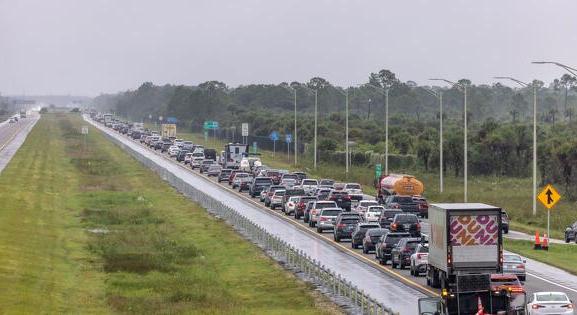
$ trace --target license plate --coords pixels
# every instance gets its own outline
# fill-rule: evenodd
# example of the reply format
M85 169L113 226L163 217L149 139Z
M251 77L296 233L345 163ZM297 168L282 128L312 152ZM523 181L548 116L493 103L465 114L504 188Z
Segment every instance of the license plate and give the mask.
M405 224L403 225L405 229L409 229L410 228L410 224Z

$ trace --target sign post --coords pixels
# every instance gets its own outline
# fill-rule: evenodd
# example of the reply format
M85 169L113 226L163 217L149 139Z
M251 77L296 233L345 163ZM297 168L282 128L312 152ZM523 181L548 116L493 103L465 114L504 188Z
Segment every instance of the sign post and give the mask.
M208 134L210 130L213 130L213 136L216 143L216 130L219 129L219 123L216 121L205 121L203 124L204 135L205 141L205 145L207 144L208 138Z
M254 155L255 154L257 153L257 142L255 141L253 141L252 146Z
M270 135L269 136L270 140L274 141L273 142L273 158L275 157L276 145L276 141L280 140L279 139L279 135L277 131L272 131Z
M561 198L561 196L554 187L549 183L541 192L536 198L547 208L547 237L550 238L550 211L558 202Z
M382 173L382 164L376 164L375 169L375 177L377 180L381 177Z
M243 140L243 144L247 144L247 139L249 132L249 128L248 123L242 123L241 128Z
M290 161L290 144L292 141L292 134L288 133L285 136L285 141L287 145L287 161Z

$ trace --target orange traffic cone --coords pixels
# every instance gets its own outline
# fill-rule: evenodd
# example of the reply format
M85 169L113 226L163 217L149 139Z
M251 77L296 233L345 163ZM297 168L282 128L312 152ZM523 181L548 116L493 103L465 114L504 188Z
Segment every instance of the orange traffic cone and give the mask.
M542 242L541 249L546 250L548 250L548 235L546 234L544 234L543 240Z
M534 249L536 250L541 249L541 243L539 233L537 229L535 233L535 238Z

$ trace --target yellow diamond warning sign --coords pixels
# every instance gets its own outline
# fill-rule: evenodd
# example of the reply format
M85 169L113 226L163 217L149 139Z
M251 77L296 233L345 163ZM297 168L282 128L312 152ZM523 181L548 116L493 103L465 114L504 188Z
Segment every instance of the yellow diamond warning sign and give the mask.
M560 199L561 197L560 195L553 186L549 184L545 187L537 197L537 198L547 209L551 209Z

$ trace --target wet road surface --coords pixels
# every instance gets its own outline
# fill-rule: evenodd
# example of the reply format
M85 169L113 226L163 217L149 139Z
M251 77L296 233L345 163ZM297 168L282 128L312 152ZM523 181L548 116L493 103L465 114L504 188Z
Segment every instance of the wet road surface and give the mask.
M35 114L30 116L27 118L19 119L19 121L15 123L8 123L7 121L0 123L0 173L5 168L25 140L27 135L39 119L39 115Z
M352 249L348 240L341 243L334 242L330 230L320 234L301 221L285 215L279 210L271 210L249 196L230 189L227 183L219 184L214 180L188 168L163 154L150 149L110 129L97 125L97 127L134 149L187 180L192 185L209 193L216 198L230 205L274 234L278 235L296 247L301 249L327 267L339 273L379 301L404 314L416 313L416 300L426 295L435 295L438 291L427 286L424 277L415 277L410 275L408 270L393 269L389 266L378 265L372 253L365 254L359 249ZM572 300L577 301L577 277L559 269L527 258L527 280L524 284L528 294L538 291L559 291L566 292ZM423 224L423 233L428 233L430 228L426 220Z

